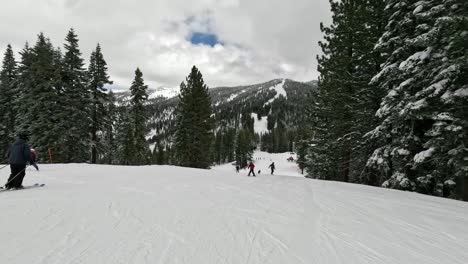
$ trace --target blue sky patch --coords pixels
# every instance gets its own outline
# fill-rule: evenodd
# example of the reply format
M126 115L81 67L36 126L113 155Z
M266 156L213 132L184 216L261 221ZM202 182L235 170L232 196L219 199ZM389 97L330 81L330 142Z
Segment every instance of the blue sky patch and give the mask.
M218 38L215 34L198 32L194 32L191 36L190 38L190 42L195 45L207 45L212 47L221 42L219 42Z

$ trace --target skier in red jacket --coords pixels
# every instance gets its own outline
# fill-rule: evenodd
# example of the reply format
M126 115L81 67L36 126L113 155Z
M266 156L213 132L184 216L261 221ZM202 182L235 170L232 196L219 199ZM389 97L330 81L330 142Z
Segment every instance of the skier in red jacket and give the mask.
M253 176L256 177L254 170L255 168L255 164L254 166L253 162L250 162L249 167L250 170L248 176L252 175L250 174L253 173Z
M31 151L31 165L36 168L37 171L39 171L39 168L37 164L37 156L36 152L34 148L31 148L30 153Z

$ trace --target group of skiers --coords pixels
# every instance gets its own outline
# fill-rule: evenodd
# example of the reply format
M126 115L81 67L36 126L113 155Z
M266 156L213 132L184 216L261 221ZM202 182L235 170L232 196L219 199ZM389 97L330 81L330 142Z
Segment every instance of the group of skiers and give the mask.
M249 165L248 164L249 171L248 176L250 177L252 173L253 177L256 177L255 170L255 166L253 162L251 161ZM275 170L275 165L273 161L269 166L268 168L271 169L271 175L273 175ZM240 167L239 165L236 165L236 172L239 173ZM259 169L258 173L259 175L261 171Z
M40 170L36 163L37 157L36 151L32 147L31 149L28 143L28 133L19 133L16 141L11 145L10 145L6 154L6 157L10 166L11 172L10 176L7 181L5 185L5 189L19 189L23 188L22 183L26 173L26 167L28 163L34 167L38 170Z

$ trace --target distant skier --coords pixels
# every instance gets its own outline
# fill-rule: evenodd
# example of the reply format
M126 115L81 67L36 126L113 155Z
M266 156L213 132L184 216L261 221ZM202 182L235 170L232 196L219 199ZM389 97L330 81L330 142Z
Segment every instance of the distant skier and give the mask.
M255 178L256 176L254 171L255 167L255 164L254 166L253 162L250 162L249 166L248 166L250 170L248 176L252 175L250 174L252 173Z
M239 173L240 167L239 165L236 165L236 173Z
M37 156L36 152L34 148L32 148L30 149L31 155L31 165L35 168L36 168L37 171L39 171L39 168L36 162L37 160Z
M267 167L271 169L271 175L275 174L274 173L275 167L275 165L273 161L272 164L269 165L271 166Z
M31 154L30 149L27 143L28 137L27 133L20 133L15 143L10 146L7 153L7 157L10 165L11 174L5 186L6 189L10 189L13 188L18 189L23 188L22 183L25 176L25 171L27 162L32 163L31 158Z

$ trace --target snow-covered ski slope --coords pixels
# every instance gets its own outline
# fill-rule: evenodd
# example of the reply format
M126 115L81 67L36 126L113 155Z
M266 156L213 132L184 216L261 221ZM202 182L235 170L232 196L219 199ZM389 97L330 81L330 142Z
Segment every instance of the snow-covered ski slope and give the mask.
M286 81L287 80L283 79L282 82L272 87L270 87L270 90L275 90L277 94L264 105L269 104L270 104L275 100L282 96L285 98L287 97L287 93L284 88L284 85Z
M46 183L45 188L0 192L0 262L37 264L64 263L242 263L298 263L351 264L355 263L468 264L468 203L410 193L350 184L313 180L297 177L272 176L262 172L258 177L246 177L245 171L239 174L222 166L209 171L167 166L148 166L136 167L70 164L66 165L41 165L41 172L28 169L25 184ZM270 161L257 161L257 167L267 166ZM6 180L7 169L0 171L1 180ZM276 161L280 173L281 161Z
M258 114L256 113L252 113L251 116L254 120L254 132L258 134L265 134L269 132L267 124L268 124L267 116L262 117L260 121L258 118Z

